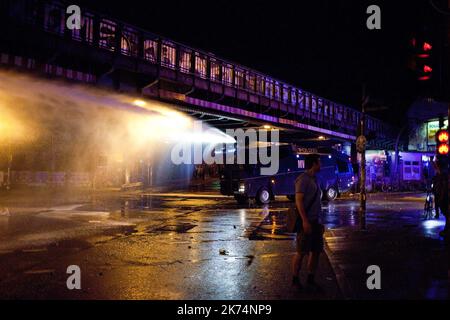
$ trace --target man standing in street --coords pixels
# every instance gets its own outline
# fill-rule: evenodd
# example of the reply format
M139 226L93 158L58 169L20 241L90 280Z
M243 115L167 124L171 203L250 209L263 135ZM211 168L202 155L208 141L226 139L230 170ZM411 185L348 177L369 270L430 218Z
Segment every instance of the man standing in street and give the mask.
M323 236L324 228L319 222L319 218L321 211L321 202L322 192L316 177L321 168L320 157L318 154L310 154L305 157L305 166L306 172L302 174L296 179L295 186L295 190L296 194L295 199L297 211L301 219L301 227L297 232L297 251L293 259L292 264L293 284L302 289L299 277L299 273L301 268L303 258L308 255L307 268L308 273L307 280L307 289L311 291L321 291L321 289L316 283L314 278L317 268L320 254L323 250Z

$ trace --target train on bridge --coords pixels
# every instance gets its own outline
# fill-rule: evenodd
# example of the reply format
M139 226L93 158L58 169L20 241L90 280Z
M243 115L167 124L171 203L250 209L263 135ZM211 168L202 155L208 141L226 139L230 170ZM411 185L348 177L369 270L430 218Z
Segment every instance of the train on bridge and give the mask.
M363 114L355 108L322 97L279 79L208 52L188 46L87 8L81 8L80 29L67 28L67 21L71 15L67 10L71 3L51 0L5 0L0 2L0 28L5 31L0 34L0 69L29 73L48 79L56 79L71 83L81 83L91 86L151 99L168 102L175 108L220 129L241 127L246 128L263 127L280 129L282 141L311 140L331 144L347 144L352 149L352 162L356 163L355 141ZM393 149L397 135L396 130L386 123L365 114L365 131L376 137L368 142L370 147L382 149Z
M354 142L362 113L356 109L319 96L263 73L219 57L211 53L196 49L85 8L81 8L81 29L67 29L67 19L71 16L67 11L70 3L58 1L9 0L2 1L0 10L2 31L0 49L0 67L29 70L49 77L90 83L126 92L136 93L175 103L181 109L201 117L210 117L245 123L270 124L315 136L323 135L343 141ZM386 123L366 115L366 130L377 137L371 143L379 147L387 147L395 141L395 130Z

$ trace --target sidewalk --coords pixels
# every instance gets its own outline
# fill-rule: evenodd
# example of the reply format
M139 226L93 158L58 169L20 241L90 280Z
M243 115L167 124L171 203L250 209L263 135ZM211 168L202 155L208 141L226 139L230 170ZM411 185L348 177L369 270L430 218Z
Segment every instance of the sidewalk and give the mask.
M430 220L425 222L415 218L413 212L367 213L368 221L366 231L361 231L358 226L342 226L328 230L325 235L327 246L326 251L334 270L341 289L345 297L349 299L448 299L448 271L447 250L444 241L437 236L437 232L442 228L443 221ZM369 275L366 271L369 265L378 265L381 270L381 290L368 290L366 284Z

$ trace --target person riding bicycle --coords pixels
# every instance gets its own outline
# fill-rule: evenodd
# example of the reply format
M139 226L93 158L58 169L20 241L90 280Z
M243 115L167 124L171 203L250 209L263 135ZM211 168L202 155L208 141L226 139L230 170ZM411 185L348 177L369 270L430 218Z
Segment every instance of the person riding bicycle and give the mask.
M440 215L439 207L437 202L438 200L437 196L437 192L438 174L437 174L431 179L431 191L433 195L434 200L435 216L436 219L439 219ZM438 170L436 165L435 169L437 173L438 173L439 168Z
M436 169L436 173L434 181L435 198L436 210L437 213L439 209L445 217L446 221L445 228L440 233L441 236L447 236L449 227L448 221L449 217L449 210L448 179L448 174L444 167L443 163L438 160L435 164Z

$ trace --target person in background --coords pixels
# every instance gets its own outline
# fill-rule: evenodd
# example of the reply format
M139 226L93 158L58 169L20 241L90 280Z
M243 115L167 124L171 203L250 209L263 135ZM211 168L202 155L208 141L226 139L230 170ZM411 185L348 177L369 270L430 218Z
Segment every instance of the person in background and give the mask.
M443 237L448 237L449 225L448 221L449 219L449 206L448 183L448 173L444 167L444 163L440 161L436 161L435 166L436 170L436 174L433 181L434 186L435 196L436 212L438 217L438 210L444 215L446 222L444 229L439 233Z
M440 169L438 168L437 163L437 162L432 161L434 162L432 162L435 173L431 180L432 192L434 200L435 216L436 219L439 219L440 213L440 209L438 204L437 191L437 182L440 173Z

